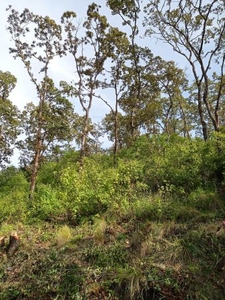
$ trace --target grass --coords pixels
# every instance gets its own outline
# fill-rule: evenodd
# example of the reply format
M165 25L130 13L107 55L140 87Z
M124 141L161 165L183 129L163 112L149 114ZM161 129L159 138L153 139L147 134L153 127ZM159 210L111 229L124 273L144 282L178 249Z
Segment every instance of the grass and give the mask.
M0 299L109 299L113 300L160 299L219 299L223 299L225 290L224 286L225 270L225 229L222 225L221 211L217 211L214 205L214 214L210 209L207 213L205 204L203 210L196 206L196 202L177 205L178 201L163 201L144 199L141 207L141 199L132 204L130 208L120 216L105 213L104 215L95 217L93 222L87 222L73 227L63 224L40 222L35 224L11 223L2 223L0 231L0 236L8 236L12 230L17 230L21 240L21 244L18 250L12 258L7 259L2 248L0 258ZM156 216L152 215L156 207Z
M71 229L66 225L62 226L64 227L59 228L57 233L56 234L56 242L58 247L61 247L65 245L69 242L70 242L70 241L72 237Z
M105 240L105 233L106 227L107 225L105 220L100 218L96 218L94 222L93 235L93 237L96 243L100 244L104 244Z

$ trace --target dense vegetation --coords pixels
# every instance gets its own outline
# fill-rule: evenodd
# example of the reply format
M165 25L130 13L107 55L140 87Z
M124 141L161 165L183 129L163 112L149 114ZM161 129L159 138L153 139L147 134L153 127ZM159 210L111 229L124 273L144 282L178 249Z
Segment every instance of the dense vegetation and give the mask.
M60 24L50 18L36 15L27 9L20 13L9 6L8 30L14 44L10 51L16 59L21 60L37 94L37 103L28 103L21 112L10 100L10 92L15 88L17 80L10 72L0 72L0 222L0 237L6 237L6 241L12 231L16 231L20 239L20 246L12 256L7 256L7 246L0 244L0 299L110 299L114 300L157 299L224 299L225 263L225 158L224 103L225 87L224 66L225 62L223 0L204 4L200 1L180 1L177 7L171 5L171 1L144 1L145 7L138 1L106 0L107 8L126 31L111 26L105 15L100 14L101 8L94 3L88 7L86 19L82 23L76 22L76 12L63 12ZM140 46L141 21L146 29L144 41L157 34L190 64L189 77L172 61L166 61L152 53L148 45ZM51 62L57 58L70 60L74 65L75 78L68 82L62 79L58 84L51 77ZM108 107L108 113L102 117L102 124L95 124L91 117L96 103ZM15 148L20 152L18 167L9 164ZM100 138L106 135L112 145L107 149L101 147ZM79 114L76 110L78 103L82 109L83 114Z
M224 299L225 229L223 225L225 209L224 181L222 177L225 158L224 135L220 134L205 142L200 139L189 140L178 136L157 135L151 138L143 135L130 147L120 152L117 167L113 167L113 156L106 153L94 154L84 160L83 166L80 170L79 153L67 152L57 161L49 161L40 168L36 191L32 202L27 198L28 184L26 171L10 167L1 172L0 185L0 201L1 235L9 235L11 230L17 230L21 238L21 244L16 254L8 260L3 253L0 270L1 278L1 299L174 299Z

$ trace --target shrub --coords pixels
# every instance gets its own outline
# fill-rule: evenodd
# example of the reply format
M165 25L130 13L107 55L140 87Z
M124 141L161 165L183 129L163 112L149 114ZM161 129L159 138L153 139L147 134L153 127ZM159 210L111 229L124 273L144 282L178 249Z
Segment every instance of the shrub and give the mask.
M123 161L121 158L116 169L105 161L102 166L97 159L85 158L83 168L79 169L79 163L72 167L65 168L62 172L61 179L61 191L65 194L66 200L66 206L75 219L79 219L79 216L85 217L89 217L104 213L108 210L121 212L125 210L140 193L145 193L146 186L143 182L143 167L138 161L132 160Z
M24 221L27 216L28 210L28 199L27 195L28 187L28 183L22 171L18 170L14 167L10 167L0 172L0 208L1 206L0 215L0 220L2 221L6 220L15 221Z
M224 212L224 203L215 191L206 190L206 189L199 188L192 192L188 198L189 205L190 205L200 210L205 211L219 211Z
M30 215L31 217L36 218L43 220L49 220L52 218L56 218L61 215L66 213L65 212L65 207L63 199L63 194L59 191L57 189L53 189L51 186L47 185L39 184L35 196L31 204Z
M94 235L94 239L96 243L100 244L104 244L105 240L106 221L103 219L101 219L97 218L96 220L95 218L94 229L93 233Z
M154 193L162 190L165 196L177 195L183 197L185 193L189 193L200 186L202 183L202 171L201 173L202 159L201 150L204 144L203 140L197 139L190 139L192 140L175 135L170 136L161 134L162 135L156 135L150 138L146 136L141 136L131 148L127 150L126 155L123 151L123 157L129 157L131 160L135 158L139 166L142 166L141 182L147 185L146 189Z

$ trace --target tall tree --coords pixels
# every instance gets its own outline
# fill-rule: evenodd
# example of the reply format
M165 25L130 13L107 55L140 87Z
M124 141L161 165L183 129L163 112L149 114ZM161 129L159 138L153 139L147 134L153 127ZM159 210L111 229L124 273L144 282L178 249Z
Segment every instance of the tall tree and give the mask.
M122 25L126 27L127 37L129 41L128 49L125 55L125 61L121 77L123 82L122 87L123 92L120 98L120 109L122 109L124 113L124 121L126 121L126 144L128 145L139 135L144 131L152 129L155 133L155 127L156 121L161 111L159 99L159 89L155 74L150 71L151 67L153 70L154 56L148 47L143 47L139 45L140 41L140 25L141 3L139 0L128 0L124 1L118 0L108 0L107 3L113 14L119 15L122 21Z
M140 47L139 51L140 55L140 76L141 80L140 91L140 100L136 101L135 112L135 119L136 129L141 133L145 133L152 134L162 132L169 134L176 133L186 136L190 136L190 131L192 128L192 107L188 100L184 98L183 93L186 90L187 80L183 70L177 68L173 61L166 61L159 57L154 57L149 49ZM129 97L132 86L132 69L124 65L120 70L120 80L114 81L122 84L117 88L120 92L118 101L120 110L118 115L119 125L118 131L119 145L129 145L131 138L129 135L129 126L130 122L129 111L129 106L132 101ZM114 139L113 122L113 111L104 118L103 124L109 136L110 140Z
M108 77L102 84L102 89L112 89L113 91L112 96L109 92L110 95L107 100L102 97L101 98L106 105L110 108L110 112L105 117L102 122L104 132L108 135L109 140L114 143L113 147L114 167L117 163L117 154L119 149L122 145L122 140L124 143L124 138L126 134L124 134L122 139L121 132L121 121L123 117L121 113L120 102L123 93L126 88L125 84L123 84L123 80L124 74L126 67L126 57L128 53L129 49L129 41L126 34L118 29L114 27L110 27L106 37L108 50L108 56L110 59L110 63L107 64L106 70Z
M90 114L94 99L99 98L96 91L101 87L103 78L104 64L107 59L107 49L105 46L105 36L109 25L105 16L99 15L99 6L94 3L88 7L86 20L83 23L84 33L78 24L74 25L74 20L77 15L73 12L65 12L61 18L67 37L65 40L64 49L71 54L75 64L76 75L77 79L69 85L64 82L62 85L68 94L78 99L84 113L83 119L82 132L80 142L80 152L81 164L88 151L88 143L93 126L90 122Z
M49 83L48 69L51 61L57 56L62 56L64 52L61 46L61 26L59 25L53 20L48 17L43 17L35 14L26 9L21 14L10 6L8 9L9 10L8 23L8 30L14 42L15 47L10 49L10 53L12 53L14 58L19 58L23 63L31 81L35 85L38 101L37 122L35 143L34 148L34 154L30 187L30 198L32 198L35 188L41 152L43 147L43 126L45 126L45 121L43 117L43 112L45 105L45 103L49 93ZM37 70L36 75L35 70Z
M220 117L220 111L222 96L222 91L224 84L225 52L224 53L225 33L224 0L218 0L207 1L197 0L182 0L176 1L162 0L153 0L146 6L145 10L147 15L145 19L145 25L147 29L147 34L151 36L155 35L160 39L169 44L173 50L183 57L189 64L191 68L196 89L196 100L204 139L207 140L208 136L208 123L212 123L214 130L219 131L221 126ZM210 82L214 71L217 75L217 83L218 87L214 94L214 101L210 101Z
M9 94L14 88L16 84L17 80L10 72L4 72L0 71L0 167L4 167L6 163L10 163L10 158L13 154L13 150L15 145L16 138L17 138L20 132L19 128L20 122L20 113L18 109L9 99Z
M138 87L134 79L136 71L133 67L128 64L126 67L123 78L123 84L125 87L124 91L120 99L120 108L124 111L127 122L127 146L129 146L135 138L144 132L155 133L156 129L157 119L161 116L161 111L160 92L156 74L154 70L155 59L151 51L146 47L145 48L137 46L137 50L139 59L138 76Z
M107 3L113 14L119 15L122 21L122 25L127 27L127 34L128 46L121 56L123 59L123 65L120 61L119 73L119 77L121 84L116 87L120 94L118 101L121 114L117 117L120 121L120 129L121 133L116 136L120 137L120 145L123 144L129 145L136 136L142 133L153 133L160 132L160 127L168 133L181 131L185 135L189 135L190 125L190 118L187 118L189 105L182 95L182 89L184 88L186 81L183 71L178 69L173 62L169 62L165 61L158 56L154 57L151 51L148 47L142 47L139 45L140 41L139 33L140 25L141 3L137 0L129 0L125 1L117 0L109 0ZM110 140L115 135L112 131L113 112L106 116L103 123L106 129L110 130ZM117 78L117 85L119 81ZM182 117L181 121L178 119Z
M130 85L126 92L126 98L129 102L129 106L126 107L127 109L126 113L129 114L129 123L127 127L127 131L129 132L131 141L138 133L138 126L136 120L136 113L137 104L140 100L141 88L140 67L139 50L137 43L137 37L139 33L138 23L140 10L140 4L139 0L127 0L123 1L119 0L116 1L112 0L108 0L107 5L111 8L112 14L120 16L122 21L122 25L127 27L129 40L129 53L127 53L127 62L129 61L129 67L127 63L127 70L126 78L129 82L123 83L127 86Z

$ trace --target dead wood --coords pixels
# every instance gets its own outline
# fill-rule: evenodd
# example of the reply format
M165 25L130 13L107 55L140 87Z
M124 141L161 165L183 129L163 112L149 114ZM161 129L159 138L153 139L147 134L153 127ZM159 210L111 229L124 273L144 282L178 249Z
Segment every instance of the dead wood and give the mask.
M1 236L0 239L0 248L3 248L5 245L5 237Z
M6 249L6 253L8 257L10 257L15 253L19 246L20 242L20 240L17 234L17 232L12 232L9 238L9 243Z

